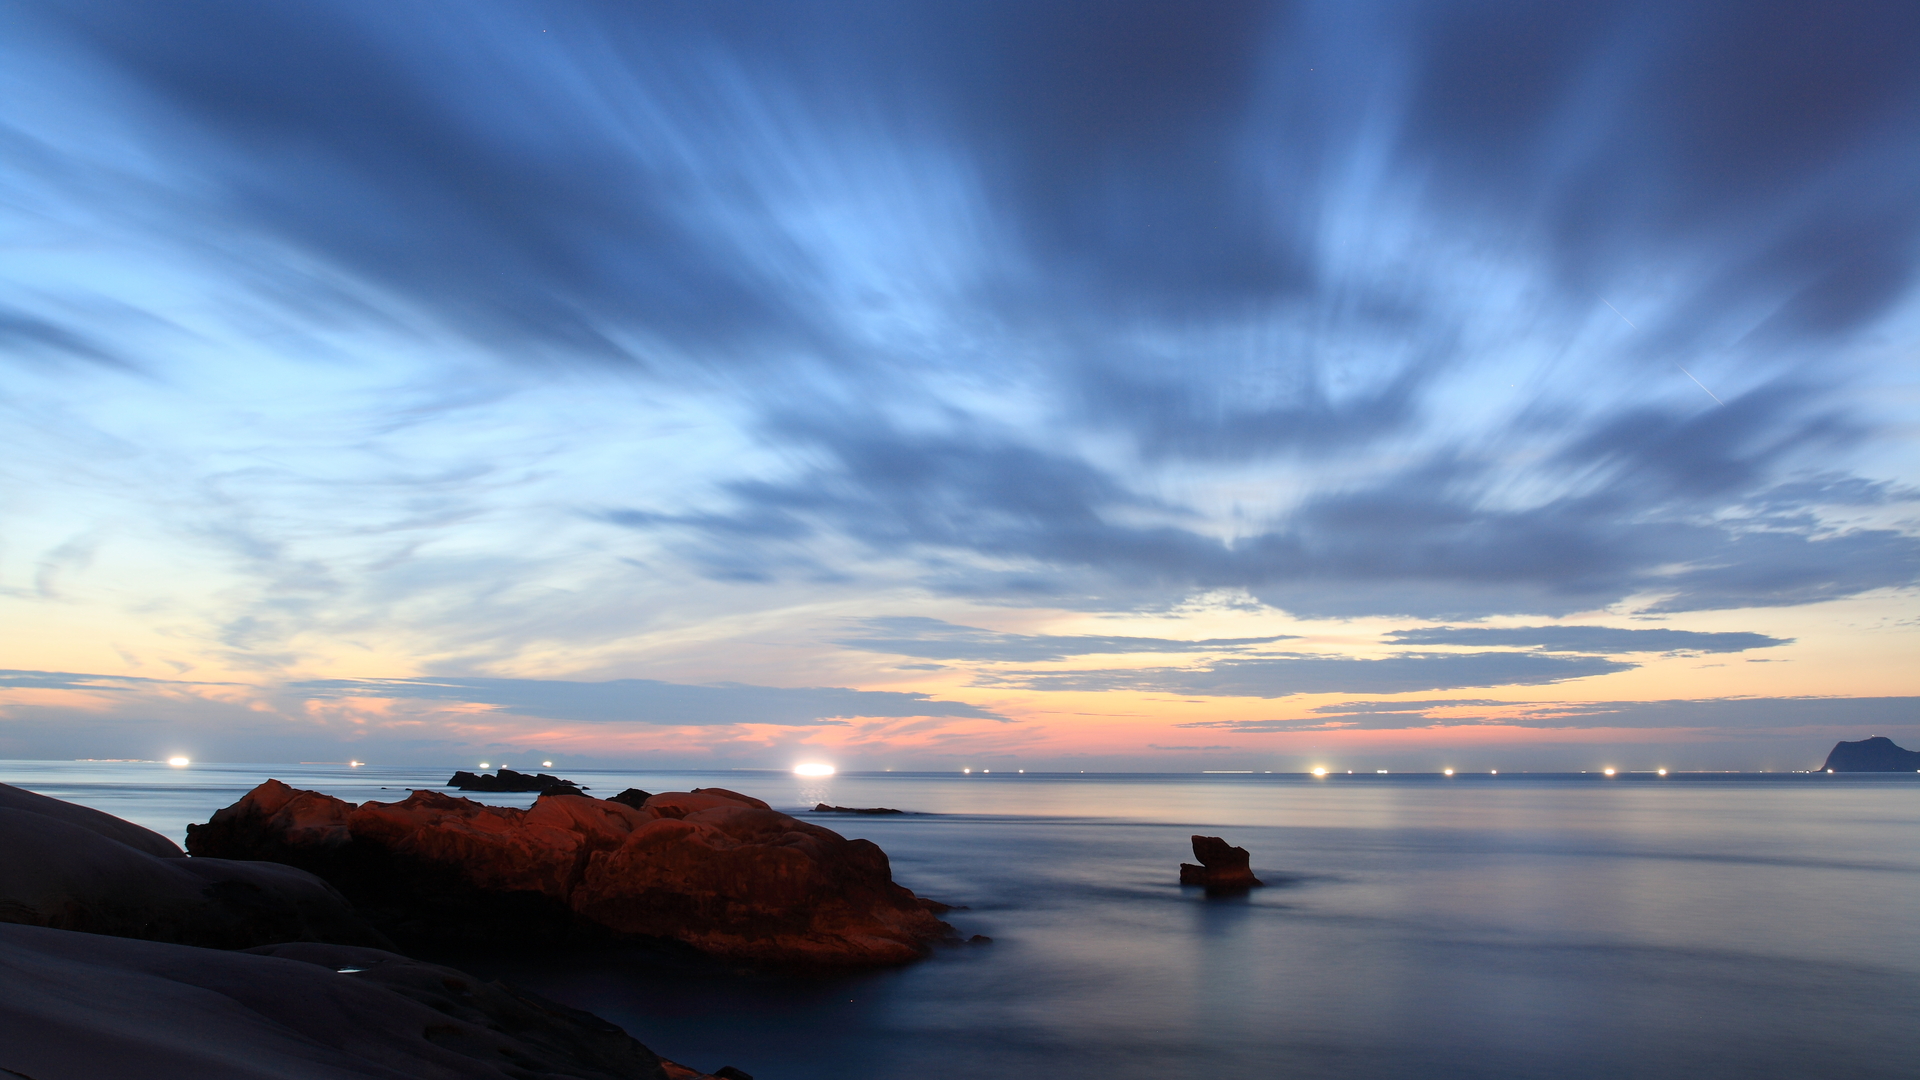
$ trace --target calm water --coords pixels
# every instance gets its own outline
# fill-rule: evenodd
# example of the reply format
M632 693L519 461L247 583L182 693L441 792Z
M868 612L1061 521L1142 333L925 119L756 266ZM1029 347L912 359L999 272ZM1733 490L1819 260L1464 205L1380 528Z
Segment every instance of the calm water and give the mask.
M903 971L809 980L668 969L632 956L551 963L503 954L461 958L470 971L503 976L616 1021L663 1054L709 1069L732 1063L764 1080L1020 1077L1912 1077L1920 1074L1920 776L1339 776L849 775L818 782L775 773L622 773L556 769L606 795L632 785L655 791L724 785L792 811L818 802L922 811L909 817L823 819L831 829L875 840L892 856L896 879L920 893L970 908L948 916L963 933L992 935L993 946L953 949ZM192 766L0 762L0 780L116 813L175 837L268 775L351 799L398 798L451 772L318 766ZM1191 832L1217 834L1253 851L1255 871L1274 884L1240 899L1211 899L1175 883ZM527 806L532 796L489 796L489 802Z

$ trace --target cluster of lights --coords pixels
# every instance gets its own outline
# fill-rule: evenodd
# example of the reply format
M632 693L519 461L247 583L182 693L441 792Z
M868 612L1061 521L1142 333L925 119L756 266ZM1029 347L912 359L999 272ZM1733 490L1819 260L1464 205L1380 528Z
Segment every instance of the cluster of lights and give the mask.
M189 758L185 756L172 756L166 762L173 767L183 767L187 766L191 763Z
M825 777L834 775L836 771L835 767L829 764L819 763L802 763L794 767L793 771L796 775L808 777Z

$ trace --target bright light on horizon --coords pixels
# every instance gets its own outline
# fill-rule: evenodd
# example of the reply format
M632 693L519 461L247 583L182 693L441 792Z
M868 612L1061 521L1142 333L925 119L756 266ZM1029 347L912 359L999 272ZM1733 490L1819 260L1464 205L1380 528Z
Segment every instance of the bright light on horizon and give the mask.
M190 764L190 759L185 756L174 756L167 759L167 763L171 766L176 767L184 767Z
M1448 776L1454 776L1455 770L1451 768L1447 768L1443 770L1443 775Z
M836 771L834 766L822 763L803 763L794 767L793 772L798 776L818 777L833 776Z
M1313 775L1317 777L1323 777L1327 775L1328 770L1324 767L1316 767L1311 770Z
M1613 767L1609 767L1604 769L1603 770L1603 774L1610 777L1615 775L1616 771Z
M553 767L553 762L551 761L542 761L542 767Z

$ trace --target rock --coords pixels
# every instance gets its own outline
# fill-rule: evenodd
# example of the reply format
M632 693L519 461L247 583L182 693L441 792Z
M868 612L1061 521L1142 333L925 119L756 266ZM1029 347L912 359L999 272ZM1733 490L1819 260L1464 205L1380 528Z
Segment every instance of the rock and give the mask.
M1228 845L1222 838L1194 835L1191 839L1192 848L1201 865L1180 864L1180 881L1182 885L1197 885L1206 887L1209 892L1223 892L1238 891L1264 884L1250 871L1250 855L1246 849Z
M1822 767L1822 771L1843 772L1920 772L1920 752L1905 750L1883 735L1862 740L1837 742Z
M384 946L391 943L355 912L346 898L322 880L290 866L188 857L167 838L109 815L0 784L0 922L218 948L244 948L289 940Z
M0 927L0 1075L41 1078L139 1077L143 1080L349 1080L530 1080L537 1077L593 1080L699 1080L707 1075L664 1060L611 1023L509 986L380 950L304 943L229 952L20 926Z
M825 813L841 813L871 815L902 814L901 810L889 808L858 808L834 806L823 803L814 806L814 812Z
M637 809L643 808L647 799L652 797L651 793L637 788L629 788L611 797L608 801L619 803Z
M415 791L405 802L352 804L270 780L187 833L191 853L282 862L313 872L341 889L373 922L403 944L557 943L665 938L726 959L789 964L842 965L894 964L917 958L953 932L891 878L890 865L882 849L775 811L759 800L719 788L651 795L640 807L575 795L543 795L530 810L491 806L430 791Z
M502 767L493 775L456 771L446 785L457 789L494 793L510 793L529 792L578 794L588 790L584 786L543 773L529 775Z

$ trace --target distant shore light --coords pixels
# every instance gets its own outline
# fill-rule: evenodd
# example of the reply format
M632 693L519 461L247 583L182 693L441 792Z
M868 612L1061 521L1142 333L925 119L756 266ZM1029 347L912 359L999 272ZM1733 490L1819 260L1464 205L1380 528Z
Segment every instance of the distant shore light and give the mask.
M542 762L542 767L553 767L553 762L549 760Z
M963 768L963 774L970 774L972 770L969 768Z
M1328 771L1325 767L1316 767L1311 770L1313 776L1319 777L1323 777L1327 775Z
M822 777L835 775L836 770L834 766L822 763L804 763L796 766L793 771L796 775L812 777Z
M1614 776L1617 771L1613 768L1610 767L1603 770L1603 774L1607 776Z
M184 767L190 764L190 759L185 756L173 756L166 761L170 766L177 767Z
M350 767L358 767L364 764L363 762L356 760L352 760L348 763Z
M1668 774L1668 770L1665 768L1656 769L1657 775L1661 776L1665 776Z
M1447 768L1442 771L1445 776L1454 776L1455 770L1451 768Z

